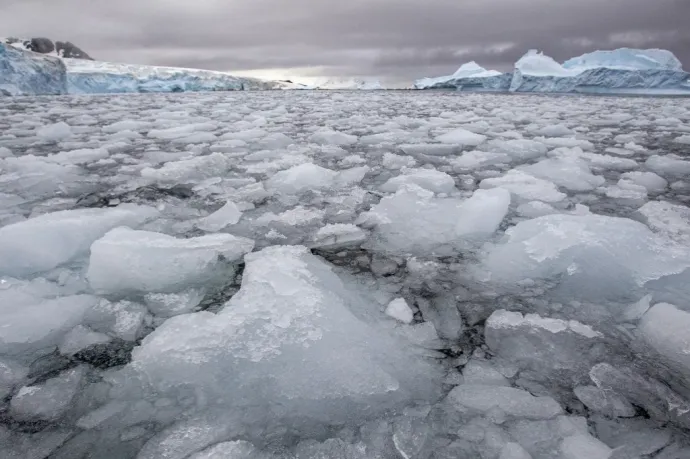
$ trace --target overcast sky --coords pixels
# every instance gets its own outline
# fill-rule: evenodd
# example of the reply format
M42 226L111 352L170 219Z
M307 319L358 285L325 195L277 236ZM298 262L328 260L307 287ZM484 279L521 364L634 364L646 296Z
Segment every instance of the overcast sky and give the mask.
M372 76L401 81L452 73L462 63L475 59L483 67L507 70L529 48L538 48L560 61L596 49L609 49L623 46L671 49L690 69L690 0L0 0L0 36L47 37L56 40L71 41L98 60L234 71L268 77L327 76Z

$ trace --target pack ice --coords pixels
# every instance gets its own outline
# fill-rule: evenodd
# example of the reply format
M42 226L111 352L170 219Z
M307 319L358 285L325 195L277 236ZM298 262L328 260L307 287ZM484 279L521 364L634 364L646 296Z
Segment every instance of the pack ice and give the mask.
M413 92L239 91L230 93L89 95L15 98L0 108L0 458L73 459L247 458L278 459L678 459L690 457L690 188L687 138L690 110L688 99ZM596 53L563 65L535 53L521 64L527 83L570 79L574 70L611 65L643 71L679 71L670 54L629 52ZM489 80L505 78L468 64L449 82ZM536 74L547 64L551 76Z

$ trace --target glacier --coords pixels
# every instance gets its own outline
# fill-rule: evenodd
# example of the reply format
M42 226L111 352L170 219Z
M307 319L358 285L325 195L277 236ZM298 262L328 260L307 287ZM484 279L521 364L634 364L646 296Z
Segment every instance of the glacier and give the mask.
M513 72L507 73L486 70L473 62L463 65L454 75L434 78L424 78L416 81L414 85L415 89L453 89L461 91L526 92L551 93L635 93L658 94L690 94L690 74L683 71L681 62L668 50L652 49L646 50L622 48L614 50L599 50L570 59L561 64L550 57L536 50L530 50L515 64Z
M287 89L291 87L288 83L261 80L253 78L237 77L227 73L207 70L141 65L112 63L72 58L65 58L37 53L16 46L0 43L0 95L22 96L27 95L96 94L129 93L182 92L257 90Z
M240 78L227 73L207 70L141 65L123 64L75 59L64 59L67 70L67 84L68 92L72 94L113 93L120 93L181 92L220 91L277 89L278 83L268 82L252 78Z
M58 95L67 93L66 69L64 63L60 59L20 50L15 47L5 45L0 43L0 95L16 96L37 94Z

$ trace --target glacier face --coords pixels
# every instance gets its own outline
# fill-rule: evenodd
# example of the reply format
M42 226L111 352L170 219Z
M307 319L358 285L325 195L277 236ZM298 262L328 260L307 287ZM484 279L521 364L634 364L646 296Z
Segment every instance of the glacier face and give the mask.
M65 66L60 59L23 51L0 43L0 95L9 95L14 96L40 94L58 95L67 93L66 74Z
M464 66L452 76L418 80L415 84L415 89L454 89L464 91L584 93L651 93L690 94L690 74L682 70L682 64L670 51L657 49L643 50L622 48L611 51L596 51L569 60L562 64L535 50L530 50L515 65L514 72L497 75L489 71L478 72L475 67L482 68L473 63L465 64L475 72L460 72Z
M251 78L244 78L236 77L226 73L206 70L110 63L75 59L65 59L69 92L76 94L101 93L158 92L186 92L276 89L278 84Z
M264 81L252 78L237 77L223 72L193 69L121 64L49 56L21 49L0 43L0 95L41 95L176 92L255 90L281 89L286 86L280 82Z

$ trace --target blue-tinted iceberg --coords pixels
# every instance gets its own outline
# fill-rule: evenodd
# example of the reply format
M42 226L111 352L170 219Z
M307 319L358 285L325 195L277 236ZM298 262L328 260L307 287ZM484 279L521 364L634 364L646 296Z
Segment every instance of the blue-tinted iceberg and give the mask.
M65 66L60 59L39 54L25 51L0 43L0 95L9 95L13 96L26 95L58 95L67 93Z
M683 71L680 63L671 52L662 50L633 50L625 48L613 51L598 51L568 60L562 65L544 54L531 50L516 63L510 87L510 92L607 93L690 93L690 74Z
M473 61L462 65L453 75L431 78L424 78L416 81L414 85L415 89L452 89L482 91L504 91L508 89L511 79L511 73L503 73L493 70L487 70Z
M642 50L622 48L609 51L597 51L567 60L562 64L535 50L531 50L517 62L512 73L502 73L495 71L488 71L473 62L463 65L454 75L443 77L422 79L415 82L415 89L453 89L465 91L477 91L583 93L619 93L690 94L690 74L683 71L681 62L670 51L657 49Z

